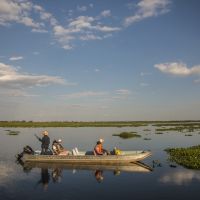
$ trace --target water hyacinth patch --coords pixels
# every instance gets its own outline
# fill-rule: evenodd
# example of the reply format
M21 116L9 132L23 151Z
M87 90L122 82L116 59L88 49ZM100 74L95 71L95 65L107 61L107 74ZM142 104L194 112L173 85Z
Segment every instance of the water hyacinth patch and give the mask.
M135 133L137 132L123 132L119 134L113 134L113 136L119 136L119 137L124 139L133 138L138 138L142 136L138 134Z
M194 146L186 148L169 148L164 150L170 155L170 156L169 160L177 163L178 164L190 169L200 169L200 145L196 146Z

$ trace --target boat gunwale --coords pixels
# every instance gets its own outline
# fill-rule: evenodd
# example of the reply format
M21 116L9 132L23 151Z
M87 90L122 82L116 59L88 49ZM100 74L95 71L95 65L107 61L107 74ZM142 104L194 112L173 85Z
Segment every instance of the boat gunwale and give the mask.
M144 151L140 153L129 154L125 155L96 155L69 155L65 156L53 155L28 155L26 154L23 159L25 163L26 162L63 162L86 163L105 163L109 162L114 163L129 162L133 162L142 160L151 155L151 152L149 151Z

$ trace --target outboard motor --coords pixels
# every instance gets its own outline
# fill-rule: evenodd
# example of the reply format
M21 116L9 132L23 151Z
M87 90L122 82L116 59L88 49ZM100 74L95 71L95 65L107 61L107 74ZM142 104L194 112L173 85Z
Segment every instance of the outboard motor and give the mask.
M22 152L21 153L16 155L17 160L20 161L24 154L29 154L33 155L34 153L33 149L29 146L28 145L24 147Z

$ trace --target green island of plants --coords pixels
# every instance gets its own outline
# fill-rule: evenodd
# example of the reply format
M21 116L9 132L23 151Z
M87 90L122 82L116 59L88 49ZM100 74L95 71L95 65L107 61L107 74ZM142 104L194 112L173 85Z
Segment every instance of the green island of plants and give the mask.
M21 132L19 131L17 131L5 130L8 132L7 135L17 135Z
M200 145L196 146L194 146L186 148L168 148L164 150L170 155L169 160L190 169L200 169Z
M133 138L138 138L142 136L138 134L135 133L137 132L123 132L119 134L113 134L113 136L119 136L119 137L124 139Z

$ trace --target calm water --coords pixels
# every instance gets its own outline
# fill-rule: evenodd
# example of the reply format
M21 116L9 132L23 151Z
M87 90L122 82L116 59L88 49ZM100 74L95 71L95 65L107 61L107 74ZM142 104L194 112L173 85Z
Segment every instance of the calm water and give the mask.
M44 167L39 166L33 167L28 166L23 167L15 162L15 154L20 152L25 145L29 145L35 150L40 148L40 144L35 138L34 133L38 134L45 129L38 128L8 129L20 131L20 135L12 136L7 135L6 128L0 128L0 199L4 200L11 199L59 199L63 200L76 199L152 199L179 199L183 200L197 197L199 196L200 176L200 171L190 170L177 165L177 168L170 168L170 164L167 160L167 154L162 150L168 147L187 146L195 145L199 144L200 136L197 131L192 137L183 136L186 134L176 132L166 133L160 135L154 134L154 127L148 126L149 127L129 128L51 128L48 129L51 140L58 138L62 138L64 146L69 149L76 147L80 150L92 150L98 138L105 138L104 147L111 150L116 146L121 149L126 150L151 150L153 155L142 162L153 168L153 171L147 172L130 172L108 169L101 170L85 168L86 169L79 169L67 167L54 166ZM112 136L113 133L119 133L122 131L138 131L143 137L125 140ZM153 167L153 161L158 160ZM152 131L143 131L148 128ZM144 138L149 138L152 140L144 140ZM100 176L104 178L97 178Z

